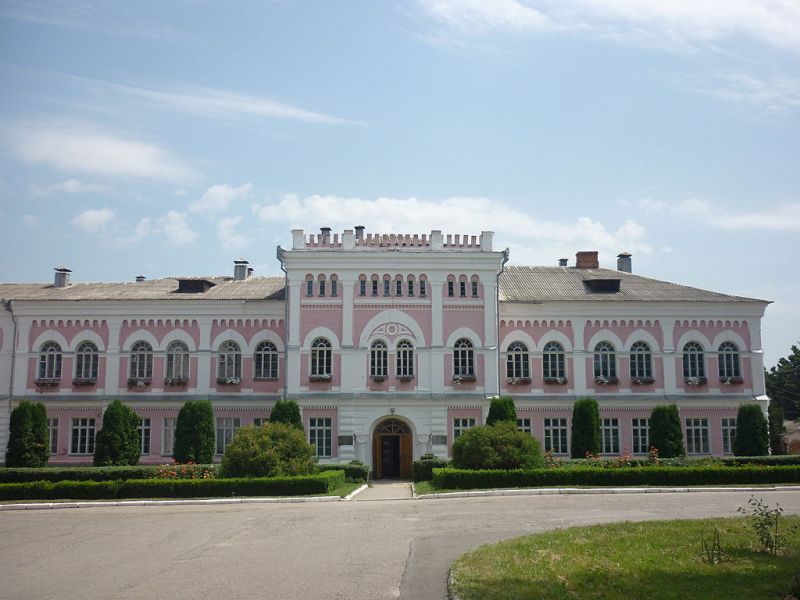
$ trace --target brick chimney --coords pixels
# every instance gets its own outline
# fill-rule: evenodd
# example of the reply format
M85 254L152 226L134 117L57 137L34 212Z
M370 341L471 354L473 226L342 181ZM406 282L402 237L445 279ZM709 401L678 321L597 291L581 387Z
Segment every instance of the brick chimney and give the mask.
M580 251L576 253L576 267L579 269L595 269L599 268L599 264L598 251Z

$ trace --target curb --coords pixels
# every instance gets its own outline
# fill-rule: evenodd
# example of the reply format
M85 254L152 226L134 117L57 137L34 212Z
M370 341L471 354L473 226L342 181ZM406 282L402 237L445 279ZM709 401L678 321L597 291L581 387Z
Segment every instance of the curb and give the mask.
M369 487L367 483L364 483L363 485L346 496L340 499L342 501L351 501L355 496Z
M424 500L477 497L516 496L562 495L611 494L688 493L711 492L747 492L800 491L800 486L774 486L772 487L659 487L637 488L535 488L467 491L459 492L447 492L419 495L415 499Z
M343 499L337 496L314 496L312 497L262 497L197 499L163 500L136 500L103 502L99 501L75 502L46 502L23 504L0 504L0 511L25 510L34 510L78 508L164 506L201 505L261 504L284 503L331 502L338 502Z

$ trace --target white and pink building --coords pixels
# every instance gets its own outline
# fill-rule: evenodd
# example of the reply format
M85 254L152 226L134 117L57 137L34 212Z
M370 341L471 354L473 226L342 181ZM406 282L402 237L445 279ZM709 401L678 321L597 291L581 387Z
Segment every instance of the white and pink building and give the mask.
M185 399L210 398L215 411L218 451L221 455L237 428L266 420L278 398L294 398L302 408L305 429L322 462L344 462L357 458L371 465L376 476L408 475L412 460L427 452L447 457L454 439L465 429L484 422L492 395L512 395L518 409L518 424L557 456L569 454L571 410L576 398L594 396L601 406L603 453L648 453L648 417L655 404L677 403L689 455L731 453L737 408L756 401L766 411L760 326L768 302L692 288L631 274L631 255L620 254L616 270L599 268L597 252L577 252L575 266L517 267L508 265L508 251L494 251L492 232L470 235L387 235L366 233L360 226L340 234L293 232L293 248L276 252L285 277L254 277L244 260L235 261L233 277L183 277L116 283L70 283L70 269L57 267L53 284L0 284L4 309L0 314L0 445L6 446L9 411L23 398L44 402L48 410L53 464L89 462L105 405L119 397L142 417L142 462L170 461L176 414Z

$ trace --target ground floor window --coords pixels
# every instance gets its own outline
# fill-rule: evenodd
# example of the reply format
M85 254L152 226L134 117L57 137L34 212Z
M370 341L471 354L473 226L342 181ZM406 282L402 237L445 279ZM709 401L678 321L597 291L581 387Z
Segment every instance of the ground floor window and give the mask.
M710 453L708 419L706 418L686 418L686 432L687 454L706 454Z
M732 454L735 441L736 431L736 418L722 418L722 435L723 453Z
M645 454L649 453L649 419L645 418L633 418L632 423L633 449L633 454Z
M619 441L619 426L617 418L605 418L601 420L601 452L604 454L619 454L620 450Z
M176 418L172 417L165 417L163 421L162 446L162 454L169 456L173 454L175 430L176 422Z
M225 450L232 440L236 431L240 428L240 418L228 417L218 417L216 420L217 424L216 433L216 454L223 454Z
M328 458L332 456L332 418L327 417L323 418L309 418L309 443L314 447L317 456L323 458Z
M517 429L525 433L532 434L531 422L531 418L521 418L517 420Z
M257 417L253 419L253 424L258 427L262 426L264 423L268 422L268 418L259 418Z
M460 435L468 429L475 427L476 423L476 418L454 418L453 423L453 440L457 439Z
M95 418L72 418L71 441L71 448L70 453L76 455L94 454L95 438Z
M52 455L56 455L58 447L58 418L48 418L47 421L49 437L50 453Z
M544 418L544 438L545 452L551 452L555 454L568 454L567 435L567 418Z
M141 418L139 427L140 439L140 455L150 455L151 430L151 418Z

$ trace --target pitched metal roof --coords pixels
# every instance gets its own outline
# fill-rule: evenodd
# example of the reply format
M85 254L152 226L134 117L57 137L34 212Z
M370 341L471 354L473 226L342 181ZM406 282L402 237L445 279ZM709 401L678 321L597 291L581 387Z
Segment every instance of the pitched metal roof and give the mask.
M763 300L725 294L654 279L610 269L580 269L573 267L511 266L506 268L500 278L500 301L512 303L534 303L580 301L616 302L631 301L676 302L694 301L713 302L768 302ZM619 292L594 291L598 286L587 282L619 279Z

